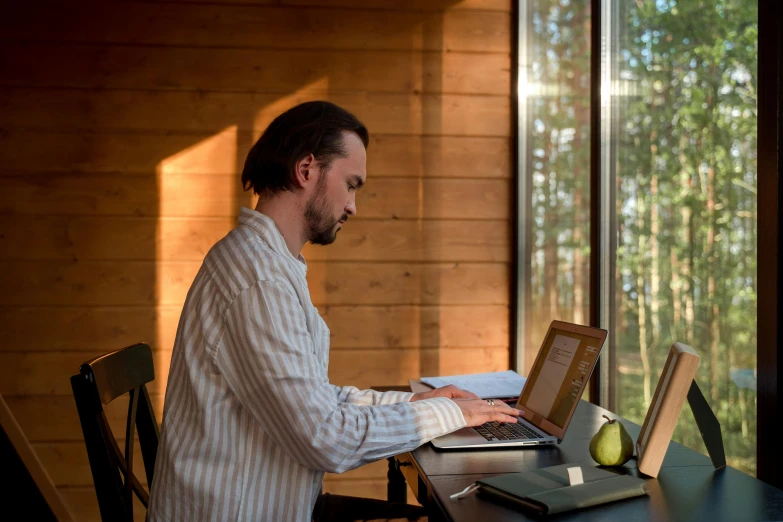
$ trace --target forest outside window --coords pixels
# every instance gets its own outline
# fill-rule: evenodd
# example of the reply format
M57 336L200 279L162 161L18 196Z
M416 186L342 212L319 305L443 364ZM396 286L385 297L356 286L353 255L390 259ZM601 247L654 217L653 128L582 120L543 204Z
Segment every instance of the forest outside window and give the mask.
M697 380L721 423L729 464L754 475L756 469L757 179L757 107L758 10L756 1L711 0L688 2L659 1L604 2L601 24L601 130L592 136L601 140L602 204L607 204L609 218L602 220L604 279L601 283L601 322L611 333L605 352L603 405L638 424L644 418L670 346L675 340L692 346L702 357ZM520 3L520 209L521 213L519 275L522 281L518 313L526 327L520 328L518 367L525 372L550 319L588 322L590 220L589 147L590 30L590 2L582 0L537 0ZM674 437L683 444L704 451L698 429L686 407Z

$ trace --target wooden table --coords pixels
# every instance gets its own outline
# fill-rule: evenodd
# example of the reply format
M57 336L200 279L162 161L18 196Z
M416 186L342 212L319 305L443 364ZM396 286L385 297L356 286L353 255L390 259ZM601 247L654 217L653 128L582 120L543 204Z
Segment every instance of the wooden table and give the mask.
M428 507L431 520L466 521L521 521L530 519L521 513L482 499L473 494L457 501L448 497L480 478L506 473L518 472L567 463L595 464L589 456L588 442L605 420L602 415L617 416L585 401L580 401L562 444L555 446L516 449L440 451L427 444L413 451L390 459L389 478L389 500L405 501L405 480L422 504ZM669 447L659 475L656 479L647 479L649 496L632 499L550 518L546 520L591 521L641 521L654 520L690 521L705 520L711 522L765 520L783 520L783 492L750 476L731 468L715 471L708 457L674 442ZM623 421L633 439L637 437L641 427L628 421ZM631 459L626 466L628 474L639 476L635 461Z

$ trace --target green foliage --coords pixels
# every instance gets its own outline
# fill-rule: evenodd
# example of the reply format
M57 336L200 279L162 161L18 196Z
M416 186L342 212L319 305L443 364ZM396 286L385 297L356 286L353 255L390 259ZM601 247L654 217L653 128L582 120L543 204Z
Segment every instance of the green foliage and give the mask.
M619 414L637 422L643 419L672 341L690 344L702 357L697 380L720 420L729 462L750 473L755 473L756 419L756 98L758 15L756 2L736 0L678 1L615 2L612 46L604 62L612 72L610 107L605 108L612 137L604 168L615 183L616 203L614 227L616 234L613 351L616 407ZM540 0L533 3L530 27L531 58L529 98L532 193L532 252L529 301L533 325L546 325L551 318L587 321L589 233L589 1ZM704 449L689 410L682 417L674 438L696 449Z

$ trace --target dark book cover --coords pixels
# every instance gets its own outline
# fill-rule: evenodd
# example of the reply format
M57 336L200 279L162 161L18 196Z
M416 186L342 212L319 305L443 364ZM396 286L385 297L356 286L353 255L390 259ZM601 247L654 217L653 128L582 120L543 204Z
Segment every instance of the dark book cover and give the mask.
M521 510L541 515L556 514L598 505L647 494L644 480L626 475L620 475L589 465L566 464L520 473L507 474L478 481L480 496L502 503ZM581 467L584 483L573 486L569 485L567 468Z

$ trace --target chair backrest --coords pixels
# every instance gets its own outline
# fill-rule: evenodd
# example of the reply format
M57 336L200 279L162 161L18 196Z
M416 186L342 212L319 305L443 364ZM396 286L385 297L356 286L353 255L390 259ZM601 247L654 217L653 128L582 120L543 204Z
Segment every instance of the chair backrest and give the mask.
M102 520L107 521L133 521L133 495L135 494L146 508L149 502L149 494L133 473L134 427L138 433L147 482L151 487L158 444L159 430L150 399L145 385L154 379L154 368L151 348L146 344L137 344L101 356L86 362L80 366L79 373L71 377L71 383L86 445ZM110 429L104 409L107 404L126 393L130 395L123 453Z

